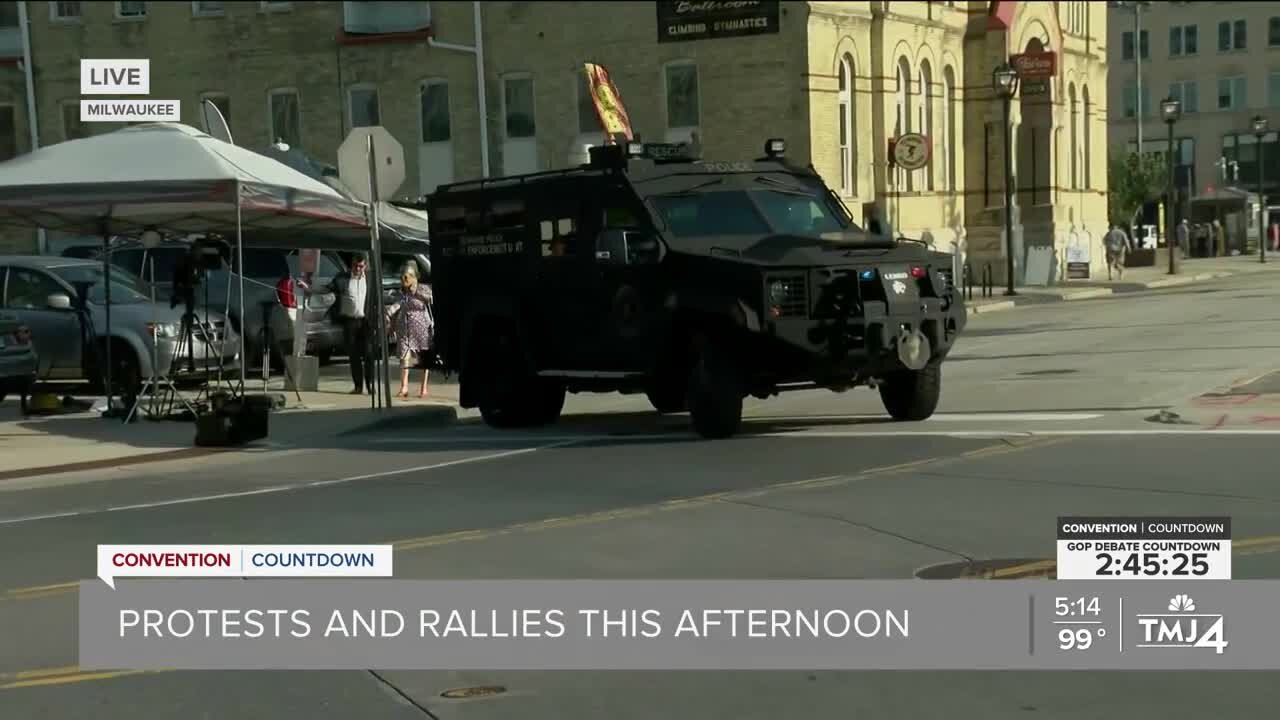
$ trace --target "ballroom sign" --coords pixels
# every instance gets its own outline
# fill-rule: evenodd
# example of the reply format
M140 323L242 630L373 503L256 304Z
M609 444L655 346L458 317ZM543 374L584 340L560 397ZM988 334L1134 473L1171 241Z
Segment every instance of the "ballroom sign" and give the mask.
M777 34L779 30L780 1L746 0L679 0L675 2L657 2L658 42L675 42L767 34Z

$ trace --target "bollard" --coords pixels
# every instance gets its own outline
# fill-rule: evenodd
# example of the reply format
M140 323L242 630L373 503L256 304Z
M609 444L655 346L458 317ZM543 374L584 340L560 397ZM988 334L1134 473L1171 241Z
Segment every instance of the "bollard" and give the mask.
M967 263L963 267L962 284L963 291L967 301L972 301L973 297L973 283L972 268L971 264Z
M991 263L987 263L984 268L982 279L982 297L992 297L993 293L993 273Z

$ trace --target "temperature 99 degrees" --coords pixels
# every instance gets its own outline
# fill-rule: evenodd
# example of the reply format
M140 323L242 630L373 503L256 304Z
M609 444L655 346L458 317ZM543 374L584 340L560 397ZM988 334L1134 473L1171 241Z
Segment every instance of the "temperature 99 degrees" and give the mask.
M1106 633L1104 628L1091 629L1087 628L1063 628L1058 631L1059 650L1088 650L1092 645L1095 638L1105 637Z

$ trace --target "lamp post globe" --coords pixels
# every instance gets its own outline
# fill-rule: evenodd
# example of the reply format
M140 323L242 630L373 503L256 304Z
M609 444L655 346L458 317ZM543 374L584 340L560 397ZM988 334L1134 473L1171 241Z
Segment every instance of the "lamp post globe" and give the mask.
M1011 101L1016 92L1019 80L1017 70L1007 62L1003 62L992 71L992 86L994 95L1000 99L1003 107L1004 127L1004 172L1005 178L1004 201L1006 272L1006 296L1016 296L1012 217L1013 193L1013 174L1011 148L1012 144L1011 129Z

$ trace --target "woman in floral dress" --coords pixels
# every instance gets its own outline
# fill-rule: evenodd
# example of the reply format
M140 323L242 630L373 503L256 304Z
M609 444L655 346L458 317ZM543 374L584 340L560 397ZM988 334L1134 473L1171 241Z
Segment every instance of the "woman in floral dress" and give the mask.
M429 375L426 360L432 346L434 323L431 311L432 295L430 287L419 282L415 265L410 262L401 271L402 283L397 300L388 309L388 327L392 329L397 342L397 354L401 369L401 382L398 397L408 398L410 369L420 366L425 368L419 398L426 398L429 392L428 385Z

